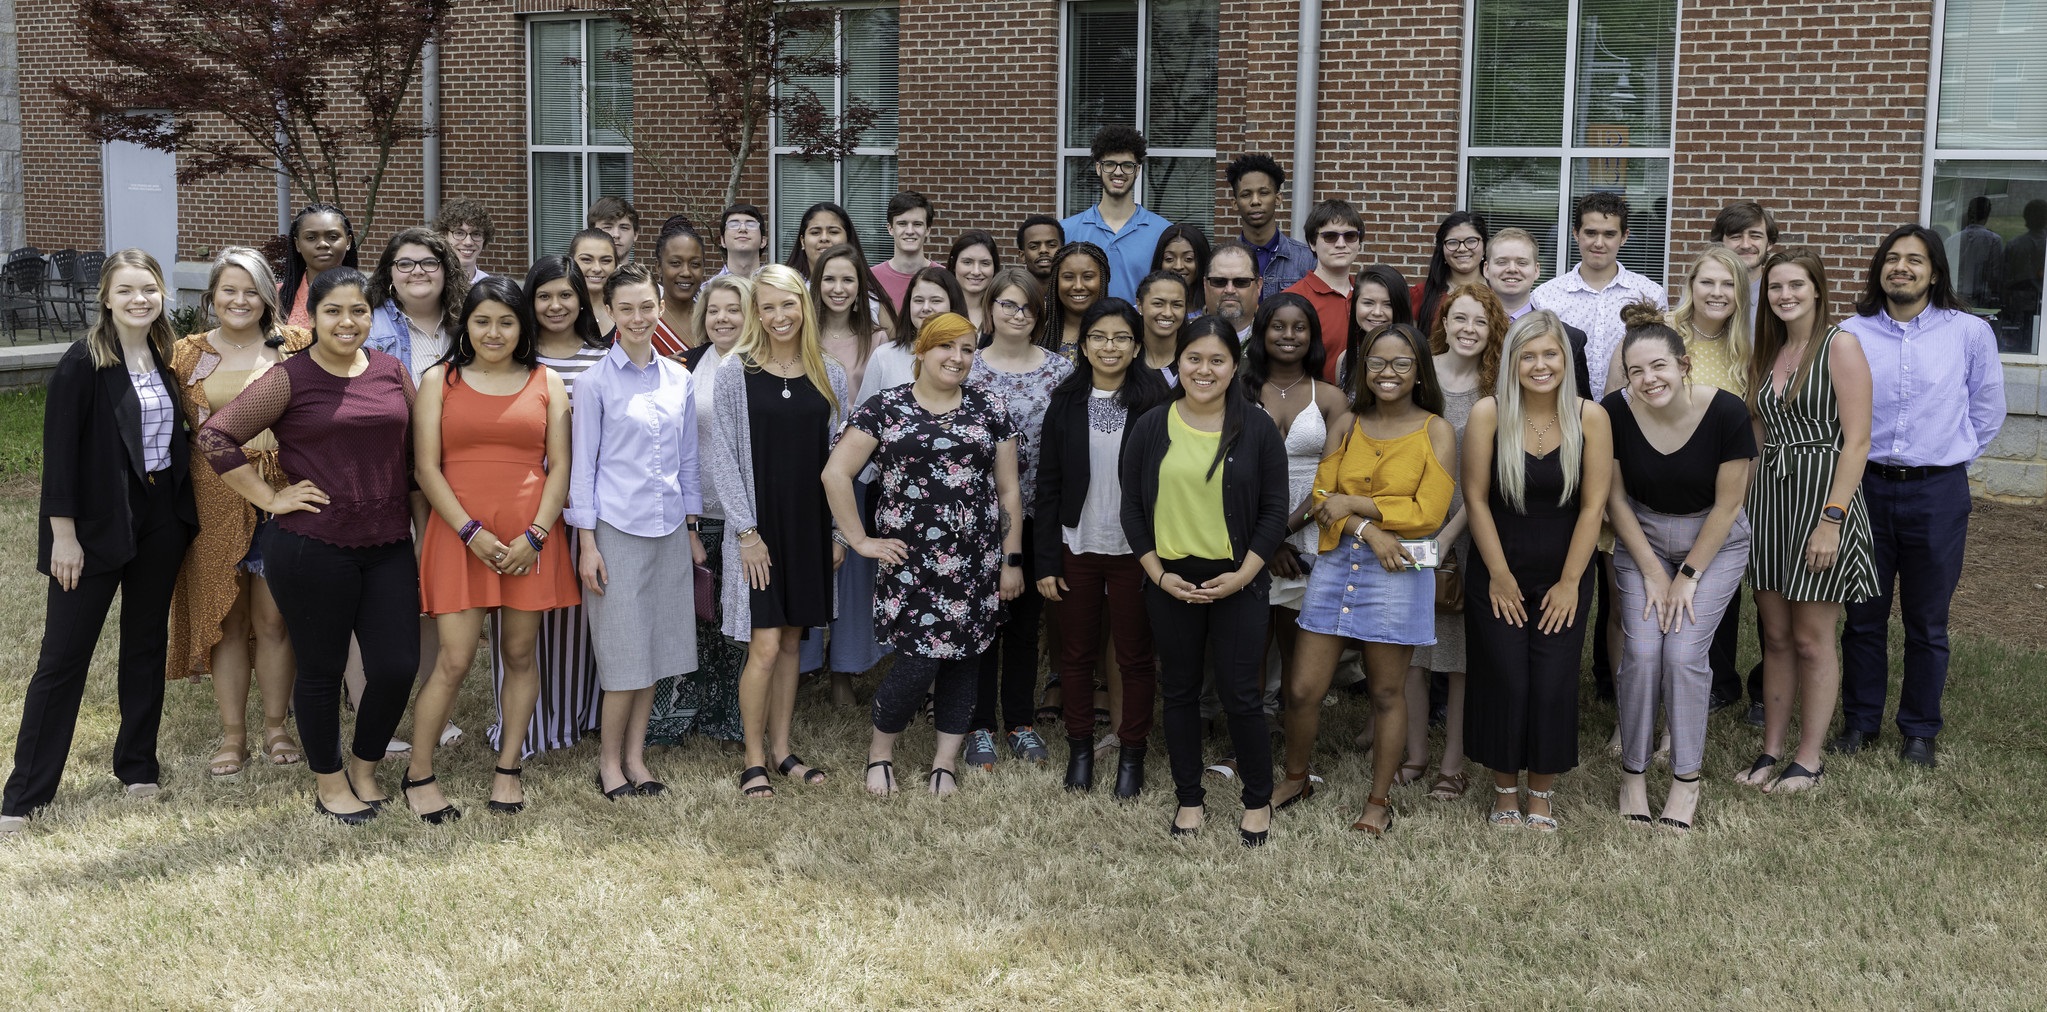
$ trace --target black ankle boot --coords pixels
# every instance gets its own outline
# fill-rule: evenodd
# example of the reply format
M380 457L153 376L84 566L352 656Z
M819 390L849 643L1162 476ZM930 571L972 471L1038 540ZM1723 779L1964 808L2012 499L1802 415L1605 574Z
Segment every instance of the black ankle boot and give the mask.
M1091 792L1093 785L1094 747L1091 739L1068 737L1069 758L1064 785L1069 792Z
M1120 799L1134 798L1142 789L1145 777L1144 766L1146 746L1121 745L1115 785L1115 796Z

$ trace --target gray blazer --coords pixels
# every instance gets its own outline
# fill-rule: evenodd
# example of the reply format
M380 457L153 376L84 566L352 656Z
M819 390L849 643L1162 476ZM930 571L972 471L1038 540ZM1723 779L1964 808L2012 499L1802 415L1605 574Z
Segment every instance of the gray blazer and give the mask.
M755 481L744 362L738 354L730 354L720 364L713 392L714 421L707 455L701 463L710 482L714 484L725 516L722 540L721 591L723 614L722 633L737 642L751 642L750 597L737 541L737 533L756 526ZM827 439L834 437L852 408L845 371L839 363L827 356L824 360L830 387L840 406L839 415L830 420ZM837 614L837 586L833 580L833 614Z

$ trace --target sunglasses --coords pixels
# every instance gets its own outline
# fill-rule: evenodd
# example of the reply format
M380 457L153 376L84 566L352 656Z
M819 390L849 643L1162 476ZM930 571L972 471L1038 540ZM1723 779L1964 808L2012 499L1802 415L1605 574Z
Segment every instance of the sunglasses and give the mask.
M1350 244L1355 244L1362 240L1362 231L1354 230L1325 230L1317 233L1320 240L1326 244L1334 245L1339 243Z
M1247 290L1259 283L1259 279L1255 277L1231 277L1210 275L1205 280L1208 287L1220 290L1231 288L1242 290Z

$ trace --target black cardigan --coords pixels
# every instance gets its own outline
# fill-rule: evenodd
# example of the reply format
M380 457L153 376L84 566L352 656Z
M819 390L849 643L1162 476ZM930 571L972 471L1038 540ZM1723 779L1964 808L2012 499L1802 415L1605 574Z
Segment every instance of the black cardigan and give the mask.
M1078 390L1055 391L1048 405L1040 436L1036 494L1032 510L1035 577L1063 576L1063 528L1078 526L1091 483L1090 431L1088 415L1092 389L1084 385ZM1143 412L1126 408L1121 446L1127 448L1132 431Z
M1289 483L1284 442L1269 414L1245 401L1241 434L1226 448L1221 473L1225 520L1236 566L1243 563L1247 550L1271 561L1287 533ZM1166 412L1177 409L1177 399L1148 411L1126 434L1122 459L1123 527L1134 554L1140 557L1155 550L1154 518L1159 490L1159 470L1170 444ZM1261 580L1269 570L1261 570Z
M134 557L137 542L129 495L131 480L146 479L141 433L141 407L124 363L95 369L84 340L67 349L49 379L43 435L44 458L39 516L37 571L48 576L53 542L50 517L71 517L84 555L82 576L119 570ZM169 454L175 513L191 535L199 528L189 474L189 431L183 409L174 409ZM151 350L166 390L175 399L183 386L164 361Z

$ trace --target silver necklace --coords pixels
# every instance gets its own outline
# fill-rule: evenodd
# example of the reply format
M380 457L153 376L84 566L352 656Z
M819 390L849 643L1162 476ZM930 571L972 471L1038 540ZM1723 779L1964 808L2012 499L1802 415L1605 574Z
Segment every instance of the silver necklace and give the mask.
M1279 395L1283 400L1287 398L1290 391L1295 387L1308 378L1305 372L1299 377L1294 382L1283 387L1279 387L1277 383L1273 384L1278 391Z
M227 340L223 333L216 332L215 336L221 343L237 350L243 350L262 340L261 335L246 342L241 343L237 343Z
M793 396L789 386L789 378L776 374L782 381L781 398L788 399ZM793 368L798 364L795 360L785 364L771 357L770 364L784 369Z

